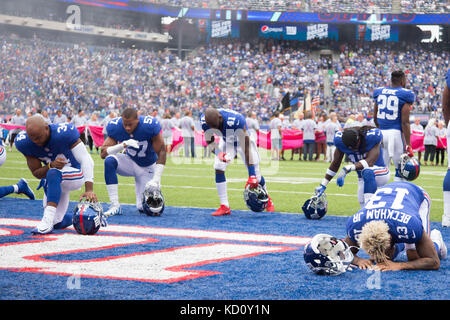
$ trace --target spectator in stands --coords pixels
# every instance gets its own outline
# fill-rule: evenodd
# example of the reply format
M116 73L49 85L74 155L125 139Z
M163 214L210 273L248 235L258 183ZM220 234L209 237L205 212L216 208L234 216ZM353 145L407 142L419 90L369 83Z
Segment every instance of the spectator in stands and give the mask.
M320 155L323 154L324 158L325 161L326 159L326 153L327 145L326 141L327 141L326 137L325 128L326 118L322 115L320 115L317 122L317 131L318 135L316 137L315 146L316 154L315 161L321 160L320 159Z
M292 128L296 130L301 130L302 125L304 120L304 113L302 112L298 112L298 118L293 121ZM301 161L301 159L303 151L303 147L299 147L301 148L292 149L291 159L289 160L293 160L294 154L297 153L299 154L299 161Z
M436 148L436 165L437 167L440 163L440 166L444 166L444 162L446 150L444 143L444 139L446 138L447 132L444 121L439 121L438 124L439 134L437 138L438 142Z
M67 122L67 116L64 114L63 114L61 109L58 109L54 118L53 121L54 124L63 123Z
M87 120L85 124L86 128L85 129L88 142L89 149L91 154L92 154L94 145L94 138L93 140L91 129L90 130L89 126L100 126L101 124L96 113L92 113L91 117ZM99 153L99 147L97 146L95 146L97 154Z
M269 124L270 129L271 139L271 150L272 160L280 160L282 148L282 122L280 116L280 114L277 110L274 114L273 118L270 122L270 126Z
M414 133L423 135L424 131L424 129L420 122L422 121L418 117L414 119L414 123L410 125L411 134L415 134ZM418 158L419 164L421 161L422 152L421 150L421 146L419 146L419 148L413 150L414 153L418 152Z
M437 138L439 135L439 130L436 125L436 119L432 118L430 118L427 125L425 128L424 133L424 144L425 148L424 161L424 165L427 166L428 164L428 159L430 159L430 165L434 165L434 159L436 150L437 142Z
M317 123L312 119L312 115L311 111L305 111L305 119L302 125L301 129L303 132L303 160L306 161L306 160L311 161L313 160L313 156L315 141L315 134L317 130Z
M22 114L22 110L20 109L16 109L15 111L15 115L12 116L10 120L9 124L17 126L25 126L25 124L26 120ZM9 150L11 153L15 138L19 132L24 129L16 128L18 129L13 129L9 131L9 141L10 145Z
M81 127L85 125L87 121L87 120L85 116L85 112L81 109L79 109L78 112L79 113L72 118L72 122L76 128ZM80 136L81 141L85 144L87 143L86 134L86 130L81 133Z
M185 157L189 157L189 148L190 150L191 158L195 158L195 125L194 121L192 117L192 112L191 110L187 110L184 117L180 120L180 124L182 132L183 141L184 143Z
M162 136L163 134L164 143L166 147L166 154L168 155L170 154L172 150L173 140L173 133L172 129L175 127L174 123L171 118L172 118L169 112L167 112L163 115L163 119L161 120Z
M337 116L336 113L331 113L330 116L330 121L325 122L325 126L324 131L325 129L327 147L326 158L327 162L332 162L334 158L334 153L336 149L336 147L334 143L334 138L335 134L337 131L341 131L341 127L337 120Z

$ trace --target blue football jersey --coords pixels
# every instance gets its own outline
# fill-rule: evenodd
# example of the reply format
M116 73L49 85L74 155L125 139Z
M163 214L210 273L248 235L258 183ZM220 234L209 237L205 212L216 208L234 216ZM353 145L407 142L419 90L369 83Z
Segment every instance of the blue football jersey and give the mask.
M336 132L334 139L334 143L337 148L342 152L348 155L349 160L353 163L359 162L361 160L365 159L368 151L375 147L379 144L380 151L379 156L375 163L376 166L385 167L385 163L383 157L383 151L380 142L383 140L381 130L377 128L374 128L367 131L365 138L366 140L364 150L354 151L349 148L344 144L342 140L342 136L343 132L341 131ZM358 176L362 174L357 170Z
M405 103L411 104L415 101L415 97L414 93L410 90L399 87L397 88L386 87L376 88L373 94L373 97L376 102L378 106L377 119L378 124L380 129L396 129L401 130L401 111Z
M243 130L243 129L247 130L246 120L243 115L235 111L228 109L224 109L220 108L222 109L218 109L223 118L222 138L225 142L237 144L237 135L235 135L236 131L240 129ZM204 113L200 118L200 123L201 121L202 128L205 132L211 128L206 124Z
M135 130L132 134L128 134L123 127L123 121L121 117L116 118L110 121L106 127L107 135L115 140L119 143L129 139L137 140L139 144L139 150L132 147L126 147L126 154L137 164L142 167L151 165L157 161L158 156L153 148L152 141L153 137L157 136L161 131L161 126L158 120L150 116L139 116L139 123Z
M362 209L348 219L346 227L347 236L356 242L363 226L368 222L374 220L383 220L388 224L390 233L395 243L417 243L421 238L424 230L421 218L419 214L419 209L425 198L423 189L409 182L400 181L394 182L377 189L376 193L366 204Z
M450 70L449 68L446 74L446 83L448 88L450 89Z
M74 157L71 150L71 146L80 138L79 130L71 123L61 123L57 124L49 124L50 132L50 138L46 145L42 146L39 146L32 142L25 131L21 131L16 137L14 143L19 151L26 156L31 156L40 159L43 163L47 164L57 158L65 158L69 166L79 169L80 168L80 164Z

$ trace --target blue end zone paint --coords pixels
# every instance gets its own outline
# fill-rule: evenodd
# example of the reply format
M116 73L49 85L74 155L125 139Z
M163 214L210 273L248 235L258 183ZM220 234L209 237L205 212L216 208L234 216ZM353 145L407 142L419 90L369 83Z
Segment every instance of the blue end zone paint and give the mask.
M81 278L80 289L68 289L66 284L68 277L35 273L15 272L8 270L0 270L0 299L6 300L11 299L63 299L70 300L87 299L210 300L289 300L293 299L332 300L396 300L400 299L429 300L446 300L450 298L450 293L448 289L449 265L448 259L441 262L441 268L437 271L407 271L378 273L361 270L355 270L336 277L317 276L311 273L303 262L303 247L298 246L299 249L277 253L260 254L253 257L195 266L191 269L221 272L220 274L172 283L157 283L134 281L87 278ZM328 215L320 220L307 220L303 214L255 213L234 210L230 216L214 217L210 215L213 210L204 209L167 207L162 217L149 217L139 213L134 206L123 205L123 216L115 216L108 219L109 225L135 225L168 228L252 233L290 236L311 237L318 233L328 233L338 237L344 237L346 218ZM18 218L40 220L43 210L41 201L7 197L0 200L0 218ZM161 241L143 246L136 245L125 248L107 249L102 255L116 255L127 254L131 248L137 252L217 242L213 239L196 239L168 236L150 236ZM28 241L32 239L30 232L31 228L5 227L11 229L24 229L25 233L18 236L0 237L0 244L11 242ZM93 259L92 253L83 252L51 257L55 261ZM450 228L442 228L440 223L432 222L430 227L440 229L449 248ZM69 209L73 209L76 203L71 203ZM54 233L71 231L58 230ZM404 255L399 259L405 259Z

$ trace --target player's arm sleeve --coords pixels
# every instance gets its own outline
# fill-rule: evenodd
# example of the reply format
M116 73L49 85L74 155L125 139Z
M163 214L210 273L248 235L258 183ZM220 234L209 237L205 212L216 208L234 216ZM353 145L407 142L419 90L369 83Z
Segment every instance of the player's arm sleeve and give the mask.
M85 180L85 182L93 182L94 180L94 162L92 158L88 152L85 145L80 140L79 143L75 144L76 145L71 148L72 153L76 160L80 163L83 173Z

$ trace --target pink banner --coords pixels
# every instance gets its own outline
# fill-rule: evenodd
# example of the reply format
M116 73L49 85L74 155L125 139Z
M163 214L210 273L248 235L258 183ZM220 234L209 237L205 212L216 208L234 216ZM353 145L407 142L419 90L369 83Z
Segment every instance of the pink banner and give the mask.
M20 129L25 129L25 126L21 126L6 124L0 124L0 126L7 130Z
M287 129L283 129L282 132L283 137L282 142L282 146L283 150L300 148L303 147L303 132L300 130ZM271 149L271 134L269 130L268 132L259 130L258 133L258 140L257 145L262 148L267 149Z
M423 132L415 131L413 131L410 137L411 146L414 152L423 152L425 149L424 144L423 146L424 136Z
M89 129L95 146L98 147L102 146L104 141L103 128L102 126L89 126Z
M447 149L447 139L444 135L443 137L438 137L437 141L438 141L437 145L437 149Z
M315 142L318 143L322 143L326 142L326 135L324 131L316 131L315 134Z

